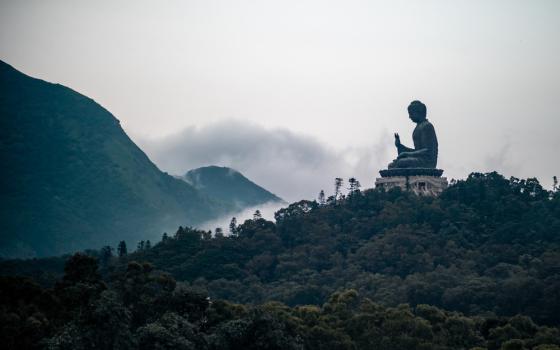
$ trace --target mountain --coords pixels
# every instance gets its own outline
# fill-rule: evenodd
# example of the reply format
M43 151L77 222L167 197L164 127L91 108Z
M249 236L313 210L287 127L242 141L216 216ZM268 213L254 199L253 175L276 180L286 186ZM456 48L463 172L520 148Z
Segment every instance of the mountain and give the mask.
M237 171L228 167L208 166L189 171L181 178L209 197L221 202L232 203L237 209L241 209L261 204L272 201L277 202L283 202L283 200L250 180Z
M59 84L54 84L29 77L0 60L0 156L2 167L0 181L0 256L42 256L58 254L86 248L94 248L121 240L135 242L140 239L155 239L165 230L176 229L179 224L195 224L212 218L231 210L232 206L212 200L189 184L160 171L125 133L114 116L93 100Z

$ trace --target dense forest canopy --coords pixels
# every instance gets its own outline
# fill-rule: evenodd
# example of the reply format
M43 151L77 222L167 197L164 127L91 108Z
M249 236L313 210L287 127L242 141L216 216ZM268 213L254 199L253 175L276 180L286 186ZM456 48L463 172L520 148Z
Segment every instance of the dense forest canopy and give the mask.
M491 349L556 349L560 342L560 191L546 191L535 179L507 179L496 173L473 173L465 180L455 182L438 198L417 196L397 189L360 191L356 185L347 195L332 196L327 200L298 202L276 212L276 223L256 217L239 225L233 224L226 235L182 227L155 245L142 243L134 253L128 253L120 247L116 256L110 247L89 254L97 255L100 266L98 275L92 261L87 269L88 283L79 285L92 293L92 302L87 305L111 314L117 312L127 315L118 327L99 326L71 306L61 314L49 314L48 305L54 302L66 309L65 293L70 281L83 277L69 277L77 258L87 261L85 254L70 258L63 279L53 284L54 277L64 258L0 262L0 274L24 274L36 277L45 287L11 277L2 279L2 292L19 299L18 288L34 295L15 305L4 305L2 316L22 328L35 311L44 316L47 325L37 342L46 341L53 348L69 346L66 342L94 342L100 332L108 332L107 341L130 339L121 347L200 348L413 349L468 349L477 347ZM178 311L174 303L192 303L193 290L202 306L196 311ZM116 327L127 333L124 338L114 334ZM40 268L43 261L52 268Z
M467 180L456 182L438 198L416 196L398 189L387 192L375 190L353 191L344 198L322 204L303 200L277 212L275 223L261 219L249 220L237 227L231 236L210 238L207 233L181 227L175 235L151 248L133 254L128 258L151 262L180 280L208 290L211 296L246 303L259 303L274 299L290 305L321 304L333 293L344 288L354 288L362 295L384 304L394 306L400 303L429 304L470 315L491 314L510 316L521 313L541 323L560 325L560 194L543 189L536 180L507 179L496 173L470 175Z
M331 295L322 305L289 307L277 302L270 302L256 306L234 304L227 301L211 299L203 292L176 282L169 274L156 271L150 263L130 262L113 270L110 278L103 280L98 270L97 258L77 253L67 261L64 275L52 289L44 289L30 280L16 277L0 277L0 335L5 349L176 349L185 350L224 349L275 349L279 350L302 349L332 350L375 349L401 350L418 349L466 349L513 350L517 349L560 350L560 328L537 326L529 317L519 315L512 317L467 317L459 313L445 311L433 306L421 304L414 307L404 304L393 307L386 307L360 295L355 289L342 290Z

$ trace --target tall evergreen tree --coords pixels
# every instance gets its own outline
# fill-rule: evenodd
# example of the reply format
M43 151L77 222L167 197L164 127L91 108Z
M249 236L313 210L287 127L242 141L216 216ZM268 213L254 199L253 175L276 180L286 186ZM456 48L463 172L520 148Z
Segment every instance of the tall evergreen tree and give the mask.
M137 246L137 251L143 251L144 249L145 244L144 240L143 240L139 242Z
M356 184L357 180L353 177L348 180L349 186L348 191L349 189L350 194L352 194L356 189Z
M124 241L120 241L118 245L117 250L118 256L122 258L123 257L127 255L127 249L126 242Z
M343 180L344 179L336 177L338 178L335 178L335 195L334 193L335 205L337 201L341 193L340 194L340 190L343 184Z
M145 249L147 250L151 249L152 245L151 247L151 243L150 240L147 240L145 244Z
M350 195L352 195L360 190L361 185L360 182L355 178L353 177L348 180L349 184L349 191Z
M106 266L111 258L113 257L113 248L110 246L105 246L101 248L100 255L100 261L102 266Z
M318 197L318 201L320 205L325 205L326 201L324 190L321 190L319 193Z
M262 214L261 214L260 210L256 210L253 215L253 220L257 220L262 218Z
M233 217L229 225L229 230L231 235L236 235L237 233L237 221L236 217Z

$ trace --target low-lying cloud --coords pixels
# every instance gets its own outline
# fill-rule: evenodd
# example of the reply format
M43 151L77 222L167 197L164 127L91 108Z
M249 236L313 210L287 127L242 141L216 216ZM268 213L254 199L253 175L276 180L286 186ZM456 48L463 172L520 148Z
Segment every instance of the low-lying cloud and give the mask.
M197 225L199 229L215 231L216 228L222 228L225 235L229 234L229 226L233 217L237 219L237 224L242 224L247 220L253 218L256 210L259 210L262 218L271 221L275 221L274 215L277 211L286 206L286 203L276 202L263 203L263 204L243 209L243 210L226 214L216 219L210 220Z
M315 198L320 190L324 189L327 194L331 194L335 177L349 178L356 177L364 187L372 187L378 170L389 161L392 142L388 136L373 138L378 141L367 147L336 150L309 136L295 133L284 129L267 129L261 126L235 120L230 120L202 127L190 127L174 135L165 138L152 140L143 139L137 140L152 160L163 170L173 174L183 174L193 168L210 165L228 166L238 170L253 181L288 201Z

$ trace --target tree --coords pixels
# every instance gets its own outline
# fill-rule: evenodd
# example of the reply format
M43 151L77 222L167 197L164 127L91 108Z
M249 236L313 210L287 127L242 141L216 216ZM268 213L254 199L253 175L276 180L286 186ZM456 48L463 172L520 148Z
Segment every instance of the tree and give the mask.
M181 226L180 225L174 236L176 240L177 239L180 239L185 233L185 228L184 228Z
M162 242L166 242L168 239L169 238L167 233L165 231L162 236Z
M205 240L210 240L212 237L212 231L210 230L208 231L203 231L201 234L202 239Z
M261 214L260 210L256 210L254 214L253 215L253 220L257 220L262 218L262 214Z
M100 253L100 261L102 266L106 266L111 258L113 257L113 248L110 246L105 246L101 248Z
M349 190L350 194L352 194L359 190L361 186L360 182L355 178L353 177L348 180L349 184Z
M93 257L81 253L77 253L69 258L64 267L64 274L63 281L75 283L76 282L95 282L100 281L101 277L98 272L98 267L97 260Z
M215 230L215 237L218 238L222 238L224 237L223 230L221 227L217 227Z
M234 217L233 216L229 225L229 231L231 235L236 235L237 233L237 219Z
M320 205L324 205L326 204L326 200L324 190L321 190L319 193L318 197L318 201Z
M343 184L343 179L341 178L335 178L335 192L334 197L335 205L338 199L340 194L340 190Z
M143 251L144 249L145 244L144 240L143 240L139 242L137 246L137 251Z
M553 176L553 192L558 192L560 189L557 176Z
M151 249L152 245L151 247L151 243L150 240L147 240L145 244L145 249L147 250Z
M350 193L353 193L355 190L356 179L353 177L348 180L349 186L350 187L348 189Z
M353 177L348 180L349 184L349 189L348 187L349 192L349 196L351 201L353 201L354 196L360 192L360 188L361 186L359 182L356 178Z
M126 242L124 241L120 241L117 248L117 253L119 257L120 258L121 258L127 255L127 249Z

